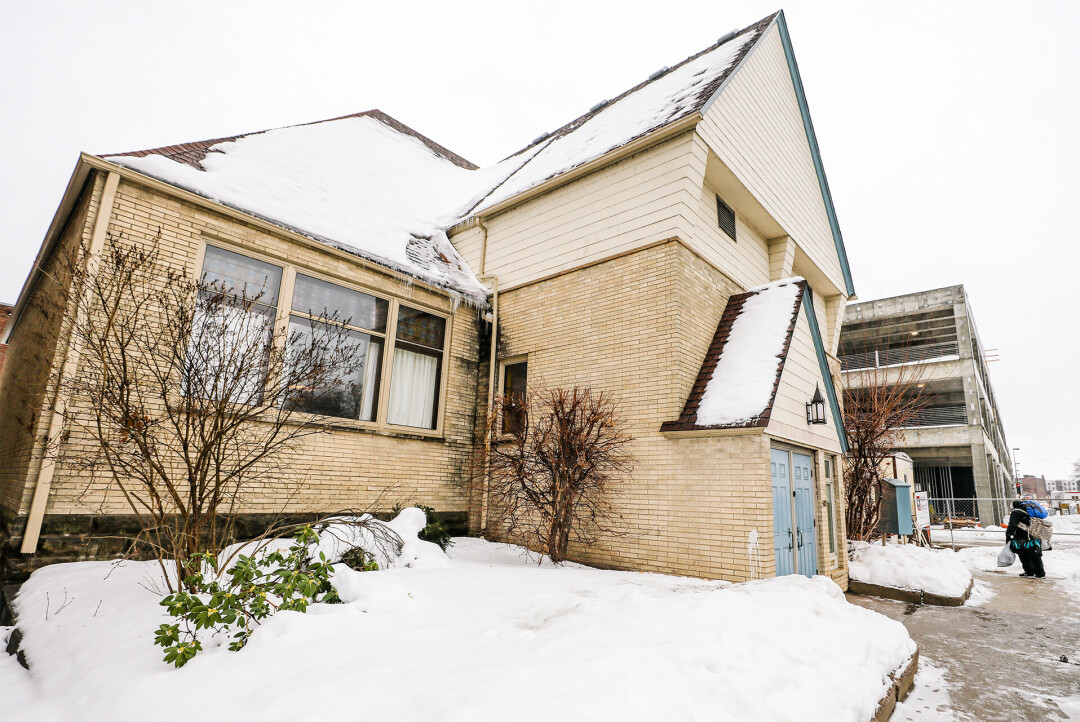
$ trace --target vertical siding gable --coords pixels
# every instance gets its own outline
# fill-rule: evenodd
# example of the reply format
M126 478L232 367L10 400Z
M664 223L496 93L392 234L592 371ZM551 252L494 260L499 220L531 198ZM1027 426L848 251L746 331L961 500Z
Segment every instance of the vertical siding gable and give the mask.
M800 106L778 22L767 32L719 94L698 126L698 131L717 155L736 175L838 289L848 289L832 224Z
M844 450L837 425L840 421L837 406L830 403L827 408L827 423L823 425L809 425L806 420L806 403L812 398L816 386L820 386L823 394L829 399L831 382L824 378L814 339L813 322L808 311L814 305L804 302L801 308L778 387L766 433L798 443L841 454Z

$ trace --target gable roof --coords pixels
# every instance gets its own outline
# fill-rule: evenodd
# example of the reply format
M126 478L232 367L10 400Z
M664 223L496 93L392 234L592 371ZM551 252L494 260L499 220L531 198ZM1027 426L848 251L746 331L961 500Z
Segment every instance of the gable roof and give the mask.
M806 316L822 380L842 452L846 453L849 448L836 390L812 300L813 295L804 279L795 277L758 287L744 293L731 296L679 419L661 424L661 432L671 432L747 428L765 428L768 424L800 312Z
M480 214L550 179L569 171L665 126L672 124L706 108L725 81L762 36L779 13L775 13L741 30L723 37L717 43L669 68L659 71L645 81L610 100L599 103L587 113L539 139L514 156L527 156L519 167L469 210L469 214Z
M803 85L791 42L784 13L780 11L777 15L776 21L795 92L820 189L825 206L836 250L840 263L848 296L854 296L855 292L843 238L839 226L828 182L825 174L815 130L811 119Z
M491 186L514 167L502 164L483 170L376 109L317 122L159 148L102 156L107 160L333 246L403 272L482 303L487 293L441 230L458 209Z
M661 431L766 427L769 421L773 404L798 317L806 283L802 278L790 278L731 296L679 419L662 424Z

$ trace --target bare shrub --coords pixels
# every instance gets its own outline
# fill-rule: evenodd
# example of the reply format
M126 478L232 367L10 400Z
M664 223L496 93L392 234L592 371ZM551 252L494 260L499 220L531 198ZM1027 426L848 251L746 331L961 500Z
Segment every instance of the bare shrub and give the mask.
M101 482L122 495L141 528L140 542L152 550L172 584L166 561L183 571L195 554L215 554L234 537L237 515L244 510L245 491L259 483L296 491L304 482L298 455L305 440L328 430L319 414L299 413L295 409L318 409L324 400L350 394L350 375L362 362L340 319L326 313L299 331L285 333L287 312L269 305L268 289L233 288L189 275L188 270L170 263L158 240L149 244L128 243L110 233L100 254L73 267L70 305L72 346L80 359L75 371L57 381L60 389L55 411L64 417L64 434L49 443L58 463L89 478L88 490Z
M856 383L844 390L844 425L850 450L844 457L844 480L846 496L846 526L849 539L868 540L876 536L881 504L887 487L883 462L904 439L904 429L912 424L926 405L924 367L917 364L900 364L890 367L877 367L860 370Z
M614 401L607 393L578 388L534 390L526 394L495 397L495 413L489 414L486 432L493 441L484 458L487 491L494 519L511 540L544 552L554 563L565 561L570 540L588 546L595 543L599 533L618 533L619 518L611 503L612 488L631 471L632 459L626 448L632 438L626 434Z

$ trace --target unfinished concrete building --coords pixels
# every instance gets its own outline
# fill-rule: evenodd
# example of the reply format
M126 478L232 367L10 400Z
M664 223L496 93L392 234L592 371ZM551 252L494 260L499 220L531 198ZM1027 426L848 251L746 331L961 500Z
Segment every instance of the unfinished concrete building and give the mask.
M875 384L910 383L924 394L925 404L906 430L902 450L913 458L915 490L929 491L932 497L973 500L956 504L954 515L977 517L983 525L999 522L1015 494L1012 460L986 363L986 357L963 285L848 305L840 341L840 357L846 389L859 389Z

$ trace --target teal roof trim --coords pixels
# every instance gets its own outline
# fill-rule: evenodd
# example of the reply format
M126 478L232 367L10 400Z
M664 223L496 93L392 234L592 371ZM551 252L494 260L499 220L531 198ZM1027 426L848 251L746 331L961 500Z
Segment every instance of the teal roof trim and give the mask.
M806 314L815 348L821 374L826 388L826 392L840 443L841 448L844 453L848 452L849 448L841 412L839 406L832 375L828 365L826 353L817 320L812 299L812 289L808 286L803 295L803 306Z
M814 164L840 263L848 296L853 296L855 293L845 247L837 219L831 194L820 155L820 151L811 119L800 74L792 47L784 13L780 11L776 20L803 122Z

